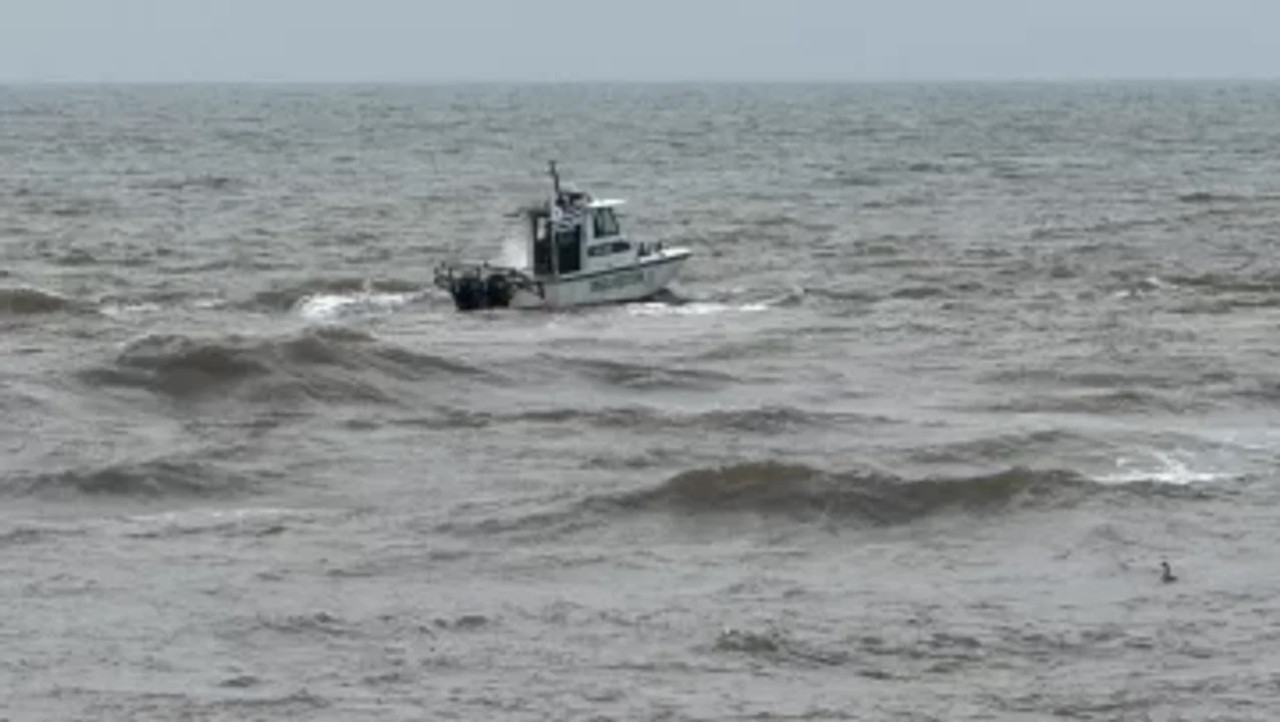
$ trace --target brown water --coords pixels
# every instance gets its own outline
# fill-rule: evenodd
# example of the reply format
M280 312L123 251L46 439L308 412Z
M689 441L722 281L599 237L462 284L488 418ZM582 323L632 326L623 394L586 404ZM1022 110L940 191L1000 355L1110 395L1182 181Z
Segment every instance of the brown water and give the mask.
M0 87L0 412L0 719L479 719L1272 720L1280 710L1277 485L1280 180L1280 85L1250 84L838 86ZM459 314L429 280L433 264L460 256L498 259L518 253L518 207L545 194L548 158L581 187L630 200L624 222L635 238L687 245L696 252L668 302L563 312ZM1160 583L1160 560L1172 562L1177 583Z

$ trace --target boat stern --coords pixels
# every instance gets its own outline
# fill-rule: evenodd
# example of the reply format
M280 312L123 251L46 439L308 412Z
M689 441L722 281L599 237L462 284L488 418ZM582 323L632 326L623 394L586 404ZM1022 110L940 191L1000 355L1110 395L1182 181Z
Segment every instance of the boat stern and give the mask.
M540 298L543 294L541 285L517 269L490 266L486 264L458 266L441 265L434 269L433 284L449 293L459 311L469 311L493 308L506 308L512 306L514 301L519 300L521 305L527 304L530 296Z

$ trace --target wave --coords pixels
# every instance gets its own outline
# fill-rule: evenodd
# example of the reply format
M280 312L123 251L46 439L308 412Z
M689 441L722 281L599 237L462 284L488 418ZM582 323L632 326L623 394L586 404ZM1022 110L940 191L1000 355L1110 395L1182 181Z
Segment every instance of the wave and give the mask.
M947 167L938 163L926 161L920 161L907 164L906 171L913 173L944 173L948 171Z
M934 298L947 295L947 289L935 286L922 285L918 286L908 286L896 289L889 295L894 299L920 300Z
M1189 382L1188 378L1145 372L1130 372L1111 370L1066 370L1055 368L1016 368L984 374L983 381L1005 387L1012 386L1052 388L1077 387L1128 391L1138 387L1172 390L1179 390Z
M948 507L991 510L1009 505L1022 495L1050 491L1058 493L1083 483L1083 478L1067 472L1033 472L1017 469L998 474L957 479L908 481L875 473L831 474L806 465L767 461L685 471L654 488L624 494L606 500L606 504L637 511L669 511L689 513L751 512L769 515L808 515L832 518L857 518L880 523L905 523Z
M0 549L11 546L22 546L40 543L48 539L66 536L80 536L84 534L83 530L58 524L25 522L20 521L15 524L0 529Z
M1097 480L1070 470L1014 467L994 473L910 479L878 471L830 472L803 464L766 460L686 470L655 485L634 490L594 494L570 503L468 519L453 518L436 528L443 533L466 535L518 534L538 539L599 528L627 517L657 514L706 519L749 516L790 522L882 527L907 525L943 514L966 514L985 517L1077 507L1091 502L1148 505L1159 499L1210 499L1216 487L1197 484L1222 478L1210 475L1172 479L1156 470L1146 475L1137 470Z
M55 313L79 309L79 305L76 301L54 293L30 287L13 287L9 288L0 288L0 315L34 315Z
M386 293L363 292L351 295L318 294L304 298L295 306L298 314L309 321L318 322L325 322L354 315L387 313L417 300L422 295L417 293Z
M908 453L908 457L913 463L935 464L962 464L988 467L993 463L1008 463L1012 460L1029 457L1043 459L1064 447L1074 450L1087 449L1099 445L1095 439L1063 430L1054 429L1022 433L1013 433L977 438L914 449Z
M877 302L881 300L882 296L865 288L855 287L806 287L803 292L805 297L812 298L831 303L845 305L863 305Z
M797 339L791 335L770 335L758 333L748 340L722 343L709 350L703 351L689 357L694 360L707 361L732 361L747 358L758 358L784 355L792 351L797 345Z
M884 177L871 172L865 172L846 170L841 170L834 173L823 181L824 185L840 188L878 187L888 185L888 180Z
M1214 293L1259 294L1280 294L1280 274L1272 272L1263 272L1252 275L1240 275L1210 272L1195 275L1170 277L1168 281L1177 286L1193 288L1202 292Z
M108 217L117 214L120 207L118 202L109 198L47 196L40 198L28 196L23 210L32 216L47 215L63 219L74 219L90 217Z
M697 316L732 312L743 313L756 313L769 310L772 304L767 301L732 305L723 303L704 301L685 301L678 303L670 303L656 302L629 304L626 307L628 314L635 316Z
M327 296L350 296L376 294L395 294L412 295L425 293L424 289L418 284L391 279L373 280L363 277L341 277L312 279L278 288L258 292L247 305L252 310L263 309L273 311L287 311L296 309L312 298Z
M1266 194L1250 195L1238 193L1223 193L1203 191L1198 191L1179 195L1178 200L1183 203L1192 204L1221 203L1237 203L1275 201L1280 199L1280 195L1272 194Z
M159 179L141 185L141 187L156 190L183 191L188 189L218 191L242 190L249 185L246 181L225 176L205 174L201 175Z
M702 369L652 365L608 360L556 357L544 354L542 358L560 371L582 376L609 386L648 390L669 389L702 390L719 387L737 381L735 377L727 373Z
M930 205L933 199L927 192L913 192L906 190L887 194L883 197L866 201L862 204L862 208L879 210L922 207Z
M1190 315L1207 314L1226 314L1236 309L1273 309L1280 306L1280 274L1263 271L1255 273L1224 273L1214 271L1195 275L1175 275L1169 278L1169 283L1192 294L1178 306L1172 307L1172 311Z
M418 381L439 377L492 376L487 371L441 357L419 353L382 343L365 333L350 329L325 326L282 339L262 339L231 335L206 338L158 334L145 336L127 345L112 364L83 371L80 379L93 386L138 388L166 396L185 399L222 398L231 393L251 402L292 402L301 401L394 403L400 395L385 386L398 380Z
M50 259L53 264L61 266L74 267L91 266L99 263L99 259L88 251L80 248L72 248L59 255Z
M837 425L848 423L889 423L889 419L872 417L851 413L807 411L789 406L764 406L756 408L719 410L695 415L686 422L690 427L698 429L710 429L757 433L780 433L798 428Z
M186 460L154 459L137 462L120 462L102 466L28 475L8 480L4 485L4 491L18 495L63 496L68 494L133 498L212 497L233 495L253 489L253 482L248 478L198 462Z
M1164 484L1158 479L1133 477L1128 484L1102 483L1073 471L1012 468L997 473L949 478L907 479L879 472L830 473L810 466L776 461L762 461L685 471L652 488L589 499L585 504L596 510L620 510L630 512L669 512L689 514L753 513L761 515L856 520L879 524L905 524L946 510L996 514L1024 508L1071 506L1097 495L1123 493L1144 497L1195 494L1189 487Z
M1152 451L1148 453L1152 459L1144 465L1129 459L1122 459L1117 471L1095 477L1095 481L1104 484L1129 484L1146 482L1167 485L1180 485L1187 486L1239 479L1241 475L1224 472L1198 470L1192 469L1188 462L1169 452Z
M775 434L806 428L892 423L890 419L853 413L810 411L788 406L768 405L753 408L725 409L685 414L664 413L654 409L639 407L592 409L564 408L533 409L507 414L474 412L458 409L446 409L439 417L404 420L402 424L435 428L465 427L480 428L498 425L526 423L573 424L595 429L657 430L688 429L695 432L708 433L728 431L742 433Z
M982 406L982 410L1006 413L1050 413L1110 415L1132 413L1184 413L1204 410L1208 405L1206 401L1188 398L1184 392L1165 394L1126 388L1098 392L1067 395L1033 395L1027 398L994 403Z

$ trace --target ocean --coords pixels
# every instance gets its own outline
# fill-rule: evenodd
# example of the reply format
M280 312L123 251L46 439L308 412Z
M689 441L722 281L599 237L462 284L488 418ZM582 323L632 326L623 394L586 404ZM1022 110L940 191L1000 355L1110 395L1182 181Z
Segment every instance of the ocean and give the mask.
M1280 82L1011 83L1007 84L19 85L0 87L0 690L0 719L613 720L1274 720L1280 712L1280 510ZM634 239L688 247L695 253L665 299L567 311L458 311L430 277L440 261L520 259L525 228L514 212L548 193L547 161L593 195L624 198L622 227Z

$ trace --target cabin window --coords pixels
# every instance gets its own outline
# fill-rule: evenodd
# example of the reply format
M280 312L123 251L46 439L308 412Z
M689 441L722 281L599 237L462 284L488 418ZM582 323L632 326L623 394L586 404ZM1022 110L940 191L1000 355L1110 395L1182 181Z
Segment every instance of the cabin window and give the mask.
M611 243L604 243L592 245L588 249L588 255L592 257L598 257L628 252L632 247L630 243L626 241L615 241Z
M599 238L618 235L620 231L618 222L611 208L596 208L593 213L594 225L594 237Z

